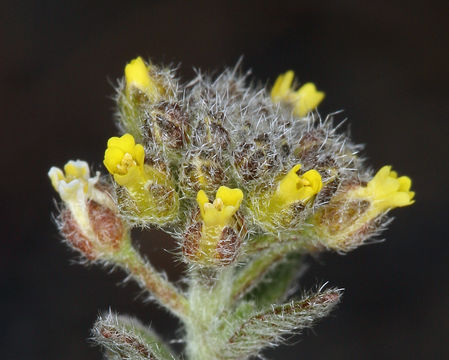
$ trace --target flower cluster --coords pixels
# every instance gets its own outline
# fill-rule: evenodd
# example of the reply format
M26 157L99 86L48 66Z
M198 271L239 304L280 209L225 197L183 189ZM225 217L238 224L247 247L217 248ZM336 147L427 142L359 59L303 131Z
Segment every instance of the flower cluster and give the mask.
M69 161L62 170L54 167L48 172L51 182L63 201L59 222L61 232L67 242L87 259L120 266L143 287L149 290L157 301L183 320L187 335L187 356L192 359L245 359L257 354L262 348L279 342L283 334L300 330L326 314L338 301L341 292L334 290L312 294L304 299L275 307L267 307L268 301L277 302L283 299L294 278L295 256L324 250L349 251L363 244L382 229L390 209L412 205L414 197L409 176L400 176L389 166L382 167L373 177L359 156L360 146L352 143L346 134L338 133L332 116L322 120L316 109L325 96L312 82L296 88L293 71L288 71L277 78L271 90L247 85L246 75L241 75L238 68L226 70L214 79L200 73L189 84L182 84L176 79L174 71L149 63L138 57L127 64L117 90L117 123L122 135L107 140L103 163L110 178L90 177L88 165L82 161ZM185 296L132 247L129 230L135 226L143 228L157 227L171 234L179 242L179 258L188 265L189 293ZM127 320L122 324L109 317L97 323L96 340L113 353L138 359L145 358L166 359L158 347L151 347L153 334L144 335L143 327ZM263 281L268 278L274 285L268 291Z

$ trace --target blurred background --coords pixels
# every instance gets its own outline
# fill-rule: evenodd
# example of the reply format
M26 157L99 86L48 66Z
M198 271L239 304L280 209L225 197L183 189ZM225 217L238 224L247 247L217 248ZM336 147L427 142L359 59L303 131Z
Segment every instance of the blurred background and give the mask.
M355 142L367 144L365 154L375 169L387 163L413 179L417 197L415 206L393 211L397 218L383 235L387 242L360 248L344 256L329 254L310 262L309 270L300 284L301 289L311 288L318 281L346 289L342 304L331 316L300 337L293 337L294 345L265 353L271 359L448 359L449 301L448 188L447 184L449 71L447 1L350 1L327 2L295 1L85 1L27 1L0 3L0 90L2 133L2 235L0 253L2 325L0 329L1 359L101 359L101 352L88 341L90 328L100 311L112 310L138 316L143 322L150 324L168 340L174 340L179 324L162 310L146 302L135 284L116 286L124 276L118 272L110 274L97 267L86 268L73 263L74 254L61 243L51 218L55 195L46 174L51 165L61 166L69 159L84 159L101 172L106 140L117 133L113 123L112 83L121 76L125 63L139 54L156 62L180 64L179 73L184 82L194 75L193 66L209 72L233 66L243 54L243 69L252 69L254 79L271 84L279 73L289 69L295 70L301 82L314 81L327 95L319 110L323 114L343 109L338 121L348 117ZM168 251L175 245L166 235L154 232L135 235L143 250L158 268L166 268L170 278L177 281L184 268L174 264Z

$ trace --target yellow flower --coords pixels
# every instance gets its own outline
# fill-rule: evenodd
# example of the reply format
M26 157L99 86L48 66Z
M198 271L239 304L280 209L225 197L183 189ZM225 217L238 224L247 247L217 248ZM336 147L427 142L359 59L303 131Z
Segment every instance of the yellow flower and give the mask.
M413 204L414 192L410 191L411 181L409 177L405 176L398 177L397 173L391 170L391 166L384 166L377 173L365 186L341 188L337 194L311 218L311 223L315 225L313 230L326 247L345 252L353 249L360 245L378 229L380 225L375 221L387 211L393 208L407 206Z
M239 188L231 189L225 186L221 186L216 193L215 199L211 204L206 194L202 189L197 194L197 201L200 211L201 222L197 222L194 227L199 226L197 230L187 232L183 250L192 261L206 265L226 265L233 261L240 245L241 236L244 236L244 231L241 224L235 215L239 208L243 199L243 193Z
M91 178L87 162L79 160L74 161L70 160L64 167L64 172L60 169L56 167L53 167L49 170L48 175L54 188L59 194L61 198L70 210L73 216L81 227L86 228L90 227L87 208L87 202L88 198L92 197L95 188L95 184L98 182L99 174L97 173L95 177Z
M312 169L299 176L297 172L301 169L301 164L297 164L284 176L280 180L274 192L270 192L263 189L250 198L250 206L259 224L266 230L272 232L278 232L280 228L295 226L295 220L298 217L291 211L293 205L298 204L304 205L311 201L318 192L322 189L323 185L321 176L318 171Z
M108 140L107 147L104 158L104 164L108 171L113 175L116 182L120 185L124 186L133 183L144 181L144 173L143 169L145 153L143 146L135 143L133 136L129 134L125 134L121 137L112 137Z
M56 167L52 167L48 174L54 187L58 192L65 205L58 219L61 232L72 247L80 251L89 261L118 251L125 237L125 226L118 214L118 210L108 190L103 187L96 186L99 179L99 173L94 177L90 177L89 168L86 162L78 160L67 162L63 171Z
M156 83L152 78L149 73L149 69L141 57L137 57L131 61L125 66L125 70L126 88L129 94L132 88L136 88L145 94L152 100L156 100L159 96L158 87Z
M318 91L313 83L307 83L302 86L296 91L293 90L292 85L294 78L294 72L290 70L283 74L279 75L271 91L271 98L274 103L285 103L293 107L294 114L302 117L319 105L325 96L324 92Z
M410 205L414 203L413 199L415 194L413 191L410 191L411 185L411 180L409 177L405 176L398 177L397 173L391 170L392 166L383 166L369 182L366 187L362 187L358 189L353 193L353 197L361 198L369 200L372 202L372 206L378 213L397 207L401 207Z
M84 194L87 194L92 188L98 180L100 174L97 174L95 178L90 178L90 173L88 165L85 161L77 160L75 161L71 160L64 165L64 172L60 169L56 167L52 167L48 173L48 175L54 188L60 195L63 200L73 197L80 191Z
M197 202L200 208L201 217L206 228L217 227L221 229L228 224L233 216L239 208L243 198L243 192L239 189L231 189L225 186L221 186L218 190L214 201L211 204L206 194L202 189L197 193Z
M322 186L323 186L321 177L317 170L312 169L300 176L296 173L301 169L301 165L297 164L286 174L280 182L274 196L270 202L274 205L280 205L281 207L285 207L295 202L300 201L304 203L308 201L321 190Z
M104 164L107 169L113 176L116 183L127 189L126 195L121 196L128 196L132 201L127 205L131 205L121 209L141 219L145 218L149 222L163 224L174 219L177 214L179 206L179 200L178 195L173 186L170 175L166 172L151 166L144 164L145 154L144 147L140 144L136 144L133 135L126 134L121 137L113 137L108 140L107 147L104 158Z

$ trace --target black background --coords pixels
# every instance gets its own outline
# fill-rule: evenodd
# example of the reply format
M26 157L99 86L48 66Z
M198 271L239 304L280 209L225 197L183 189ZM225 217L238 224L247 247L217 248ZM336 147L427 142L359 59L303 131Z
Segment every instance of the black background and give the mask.
M85 268L71 263L74 256L59 240L51 216L55 194L45 174L52 165L62 166L68 159L85 159L100 171L106 140L116 134L112 118L112 82L122 74L125 63L139 54L158 62L181 64L180 74L185 81L193 75L192 66L209 72L233 65L244 54L243 68L252 68L255 79L272 82L280 72L293 68L302 82L313 81L328 94L320 109L322 115L342 108L349 119L354 141L368 144L365 152L375 169L387 163L413 179L417 202L411 207L395 210L396 220L384 234L386 242L361 248L345 256L329 254L310 262L310 268L300 287L304 289L324 281L346 289L342 304L331 317L322 321L315 329L293 339L297 343L268 353L269 357L279 359L448 359L449 297L447 212L448 98L448 6L434 1L347 1L331 2L295 1L96 1L31 1L2 2L0 6L0 101L2 132L1 150L2 232L0 255L2 319L0 330L0 355L2 359L101 359L101 353L88 342L89 330L99 311L111 308L121 313L135 314L170 339L176 339L177 321L152 304L145 304L136 285L115 286L124 277L119 273L110 274L96 267ZM171 279L178 280L183 266L171 264L171 256L161 248L173 248L173 242L164 235L155 232L148 234L135 234L142 247L158 268L166 268Z

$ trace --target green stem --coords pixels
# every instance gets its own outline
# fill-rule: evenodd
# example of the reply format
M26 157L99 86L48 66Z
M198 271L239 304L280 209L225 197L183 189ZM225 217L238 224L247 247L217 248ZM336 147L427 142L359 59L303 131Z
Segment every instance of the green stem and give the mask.
M243 296L256 285L260 282L260 281L274 265L283 259L285 255L291 252L300 250L303 246L302 241L297 240L290 241L286 241L260 252L250 260L248 264L237 274L233 284L233 288L231 294L231 298L234 302Z
M256 284L262 279L262 278L276 262L282 259L282 254L275 252L271 252L263 256L259 257L251 261L245 268L240 271L235 280L233 285L233 289L231 294L231 298L235 301L242 297L246 293Z
M187 318L189 311L189 305L186 298L164 275L160 273L146 260L140 255L132 245L130 240L123 245L121 250L113 260L133 277L136 282L143 288L148 289L160 304L182 319Z
M229 295L232 284L232 278L233 270L231 267L217 271L210 269L203 269L199 271L194 270L191 274L189 290L189 300L191 308L195 309L195 313L190 317L186 323L186 336L187 344L186 351L189 359L198 360L223 359L217 351L222 343L222 330L218 324L220 324L220 319L230 310Z

